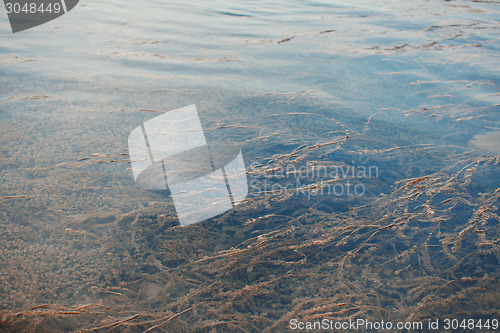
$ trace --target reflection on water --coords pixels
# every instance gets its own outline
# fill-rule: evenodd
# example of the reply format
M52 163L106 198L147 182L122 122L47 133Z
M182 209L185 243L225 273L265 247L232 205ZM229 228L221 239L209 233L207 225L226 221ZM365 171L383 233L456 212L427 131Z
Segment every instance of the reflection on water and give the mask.
M498 143L500 142L500 131L494 131L490 132L487 132L483 134L474 135L473 140L470 141L473 146L490 151L492 153L496 153L496 154L500 153L500 147Z
M80 329L147 331L285 331L291 319L306 320L363 318L371 320L425 320L444 317L493 319L497 312L500 255L498 205L500 195L498 145L499 116L498 3L458 1L334 1L289 2L281 1L200 3L195 1L83 2L67 15L27 32L12 34L6 18L0 29L0 220L0 262L1 328L70 331ZM247 167L250 190L249 198L229 212L196 225L180 229L169 190L149 191L136 186L129 163L127 139L133 129L163 112L196 103L207 141L222 166L241 148ZM362 195L347 195L348 182L364 190ZM370 168L378 170L376 176L361 176Z

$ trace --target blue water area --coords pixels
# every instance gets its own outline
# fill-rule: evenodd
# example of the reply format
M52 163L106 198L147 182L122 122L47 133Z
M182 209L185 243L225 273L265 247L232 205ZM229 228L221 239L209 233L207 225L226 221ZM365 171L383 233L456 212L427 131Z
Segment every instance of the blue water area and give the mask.
M12 311L42 304L55 311L55 305L107 304L118 310L109 317L125 319L124 308L151 315L148 320L160 320L159 312L175 314L191 308L180 298L198 294L200 305L211 300L204 295L221 271L220 298L212 305L217 308L233 288L247 294L259 283L276 283L270 276L292 276L293 267L287 264L338 253L360 256L359 267L373 263L362 258L368 243L376 262L394 273L385 281L433 275L420 249L435 249L445 267L459 267L478 283L488 275L498 282L498 233L498 215L477 218L498 200L498 165L500 122L499 2L493 1L364 1L192 1L81 1L71 12L38 27L13 34L4 10L0 15L0 200L1 242L0 309ZM128 158L128 137L132 130L157 115L195 103L216 164L228 163L242 149L250 191L248 198L235 209L192 228L179 228L170 191L153 191L136 186ZM291 246L270 251L270 263L276 254L287 269L271 271L271 263L249 264L247 259L203 271L192 268L205 258L225 258L241 245L261 247L267 234L306 225L312 234L281 235L273 241ZM252 314L272 317L278 324L293 308L306 319L322 311L307 312L298 300L306 295L298 283L276 292L276 299L255 297L255 309L238 309L245 323L252 323ZM401 240L390 246L377 239L394 226L372 231L373 223L385 223L391 214L418 214L416 225L400 231ZM446 287L399 300L400 307L419 313L423 301L456 286L448 280L463 281L450 270L438 280ZM450 251L471 229L478 238L478 259L451 264L458 256ZM359 225L359 233L368 237L339 241L334 249L323 238L352 224ZM189 276L190 286L175 287L159 273L171 270ZM225 318L203 308L192 319L208 326L209 312L219 321ZM242 331L273 330L273 322L257 321ZM399 301L377 291L371 297L386 297L377 306L388 309ZM454 221L452 225L438 225L427 233L428 222L424 217ZM361 195L347 195L346 180L363 187ZM290 239L324 248L306 253ZM339 272L346 258L331 264L316 264ZM340 305L349 297L332 292L329 297ZM329 172L303 175L300 171L315 168ZM303 280L321 271L296 272ZM409 255L404 267L392 267L401 260L402 253ZM363 277L375 285L383 282L369 274ZM170 326L171 331L182 331L187 323ZM47 275L62 288L43 282ZM474 252L476 244L471 240L463 242ZM25 286L40 283L38 293ZM373 307L358 315L377 313ZM83 273L74 278L76 264ZM474 263L485 263L480 273ZM318 309L326 305L311 301ZM236 329L226 323L226 332ZM34 271L26 268L37 261ZM410 314L398 312L399 319Z

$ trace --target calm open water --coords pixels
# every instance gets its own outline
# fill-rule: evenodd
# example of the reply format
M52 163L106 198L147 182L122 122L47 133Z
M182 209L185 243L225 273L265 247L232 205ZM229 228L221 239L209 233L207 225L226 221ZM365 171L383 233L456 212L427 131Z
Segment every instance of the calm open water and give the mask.
M2 224L0 310L26 309L44 303L82 304L96 301L91 277L85 277L85 287L77 293L66 291L78 289L79 278L62 278L61 290L50 293L41 281L69 271L69 267L89 264L77 254L105 244L110 231L91 229L99 243L74 247L66 232L90 232L89 224L105 223L98 218L151 208L150 215L166 214L175 226L175 213L168 194L136 188L128 160L127 136L134 128L163 112L196 103L207 140L241 147L247 167L272 164L298 147L324 143L337 137L343 145L307 159L377 167L378 174L366 182L366 193L358 198L338 197L338 210L345 211L351 204L371 202L394 190L394 181L440 172L454 165L460 153L481 158L500 154L500 61L500 4L495 1L238 1L83 1L58 20L12 35L5 10L0 11L0 193L0 220ZM181 251L185 260L196 259L229 248L224 242L201 250L187 241ZM478 183L477 193L500 187L498 168L492 170ZM250 198L259 197L263 181L249 172ZM54 264L48 259L70 249L71 255ZM94 276L119 265L111 260L109 266L96 266ZM250 212L235 225L262 215ZM34 248L17 248L17 237ZM306 208L314 204L304 196L299 198ZM94 283L100 288L115 283L107 280ZM42 283L39 293L26 286ZM294 206L279 208L293 215ZM38 268L23 274L34 261ZM38 247L50 252L37 256ZM213 220L202 225L208 229Z

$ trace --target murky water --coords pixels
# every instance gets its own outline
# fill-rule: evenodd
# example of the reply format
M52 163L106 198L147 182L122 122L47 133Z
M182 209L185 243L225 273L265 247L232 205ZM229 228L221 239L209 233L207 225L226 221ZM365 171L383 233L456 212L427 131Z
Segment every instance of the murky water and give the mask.
M1 328L10 331L72 331L80 329L183 332L280 332L290 329L290 320L309 321L358 319L413 322L447 318L499 319L499 233L498 202L500 195L498 146L500 127L499 3L483 1L225 1L205 2L193 1L83 2L63 17L31 30L12 34L5 14L0 27L0 290ZM241 148L247 168L250 193L246 201L233 210L193 226L180 228L169 191L144 190L135 185L128 157L127 137L134 128L159 114L196 103L206 138L216 146L222 161Z

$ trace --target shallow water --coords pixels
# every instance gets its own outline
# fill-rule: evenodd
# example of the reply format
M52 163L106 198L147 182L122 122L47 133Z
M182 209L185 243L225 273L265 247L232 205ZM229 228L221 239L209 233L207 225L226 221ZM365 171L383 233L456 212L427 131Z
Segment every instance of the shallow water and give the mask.
M25 32L12 34L5 15L0 26L0 220L0 262L1 326L13 330L20 325L10 314L21 311L32 327L71 330L103 326L138 315L113 329L141 331L161 322L160 331L237 331L284 331L290 319L347 318L406 320L441 318L450 314L458 318L498 318L499 251L498 201L499 173L497 144L500 128L499 4L494 2L444 1L301 1L290 3L279 0L258 2L140 1L134 3L85 1L61 18ZM128 158L127 137L133 129L160 113L196 103L207 140L219 148L217 157L223 162L240 147L248 169L249 199L233 210L195 226L179 228L169 191L149 191L135 186ZM328 174L282 174L279 170L296 171L302 168L328 170ZM361 196L347 194L346 180L364 190ZM54 316L41 324L35 319L50 312ZM467 295L467 306L455 300L458 295Z

